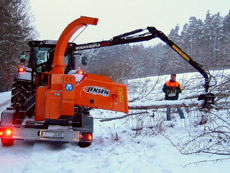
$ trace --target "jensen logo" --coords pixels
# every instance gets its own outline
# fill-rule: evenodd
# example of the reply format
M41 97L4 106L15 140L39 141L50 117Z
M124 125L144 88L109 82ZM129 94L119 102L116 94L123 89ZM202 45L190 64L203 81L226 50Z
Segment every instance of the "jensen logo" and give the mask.
M85 86L84 88L83 86L83 91L87 93L89 93L95 95L101 95L105 97L108 97L110 92L111 91L104 88L95 86Z

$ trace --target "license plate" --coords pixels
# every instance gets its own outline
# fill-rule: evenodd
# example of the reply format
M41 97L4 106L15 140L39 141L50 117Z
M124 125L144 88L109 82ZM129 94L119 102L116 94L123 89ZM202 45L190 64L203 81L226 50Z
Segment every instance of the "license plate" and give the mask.
M44 138L64 138L64 133L62 132L57 132L45 131L41 131L40 136Z

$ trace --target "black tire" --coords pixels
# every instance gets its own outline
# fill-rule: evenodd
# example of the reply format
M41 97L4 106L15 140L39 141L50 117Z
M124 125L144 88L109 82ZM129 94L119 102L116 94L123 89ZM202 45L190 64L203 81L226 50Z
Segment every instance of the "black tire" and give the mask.
M78 145L79 147L84 148L89 147L91 144L91 142L79 142Z
M10 138L1 138L1 142L4 147L8 147L13 145L14 143L14 139Z
M35 92L32 90L32 86L31 81L21 80L19 80L15 79L12 86L11 104L11 107L16 110L24 112L26 116L31 117L34 115L35 105Z

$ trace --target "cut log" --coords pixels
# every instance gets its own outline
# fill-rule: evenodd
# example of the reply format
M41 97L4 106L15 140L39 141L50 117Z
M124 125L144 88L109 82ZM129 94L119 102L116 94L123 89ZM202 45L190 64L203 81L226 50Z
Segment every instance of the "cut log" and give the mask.
M202 105L203 103L203 101L199 101L183 100L167 101L169 100L165 101L158 101L154 102L151 104L147 103L149 104L141 103L135 103L129 104L129 109L132 110L150 109L156 109L165 108L172 107L170 108L183 107L196 107L196 106L198 107Z

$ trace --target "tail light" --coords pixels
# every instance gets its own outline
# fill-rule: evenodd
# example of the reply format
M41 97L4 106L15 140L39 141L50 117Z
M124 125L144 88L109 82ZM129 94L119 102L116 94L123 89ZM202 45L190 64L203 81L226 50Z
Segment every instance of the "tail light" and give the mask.
M11 136L12 134L12 130L11 129L7 129L5 133L7 137L8 136Z
M80 70L76 72L76 73L80 75L84 75L84 71Z
M18 72L25 72L27 70L25 68L21 67L19 69L18 67Z
M3 128L5 129L1 129L0 132L0 137L10 137L11 139L12 135L12 129L10 128Z
M81 133L80 136L80 140L91 142L93 138L92 135L92 133Z
M0 128L0 136L2 145L6 147L11 146L13 145L14 141L13 137L12 139L12 135L13 131L12 128Z

